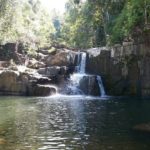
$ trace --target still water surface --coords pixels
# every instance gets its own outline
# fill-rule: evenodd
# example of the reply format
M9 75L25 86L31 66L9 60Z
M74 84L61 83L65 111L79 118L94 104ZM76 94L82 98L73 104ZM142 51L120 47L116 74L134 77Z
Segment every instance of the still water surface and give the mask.
M150 150L150 136L142 133L138 133L132 130L132 127L137 124L150 122L150 101L148 100L124 99L124 100L113 98L105 100L97 98L83 97L78 96L76 97L62 97L42 98L34 98L12 97L0 97L0 150Z

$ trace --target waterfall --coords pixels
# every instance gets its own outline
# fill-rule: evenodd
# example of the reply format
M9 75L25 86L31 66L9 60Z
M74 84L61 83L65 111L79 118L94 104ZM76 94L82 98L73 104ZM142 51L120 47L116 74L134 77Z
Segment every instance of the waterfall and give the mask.
M101 77L96 75L90 75L85 73L86 71L86 62L87 54L84 52L78 52L78 56L77 65L79 65L75 68L77 68L76 72L71 75L68 82L67 83L66 87L64 89L63 94L76 95L91 95L96 96L100 95L102 97L106 95L105 92Z
M105 90L103 84L101 76L97 76L97 79L100 91L101 95L101 97L107 96L106 95Z
M81 53L81 61L79 67L79 72L80 74L84 74L85 73L86 63L86 55L87 57L86 53Z
M77 73L75 73L72 75L70 77L69 86L68 84L69 93L74 94L83 94L82 90L80 90L80 82L84 76L86 76L85 72L86 64L86 53L82 52L81 54L79 51L78 55L78 59L77 64L78 62L77 66L78 64L77 69Z

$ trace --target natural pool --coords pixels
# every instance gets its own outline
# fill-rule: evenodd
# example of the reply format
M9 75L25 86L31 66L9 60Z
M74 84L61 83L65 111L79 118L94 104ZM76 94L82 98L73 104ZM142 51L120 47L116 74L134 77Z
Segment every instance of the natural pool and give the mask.
M0 97L0 150L150 150L150 136L140 133L138 133L132 130L133 126L140 123L150 122L150 101L148 100L125 99L121 99L113 98L103 100L103 99L89 97L77 96L57 96L49 98L35 98L13 97Z

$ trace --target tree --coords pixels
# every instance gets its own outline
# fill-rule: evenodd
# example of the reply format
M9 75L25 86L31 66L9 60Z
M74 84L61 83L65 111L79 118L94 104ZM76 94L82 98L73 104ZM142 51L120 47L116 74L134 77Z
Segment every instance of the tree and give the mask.
M17 0L12 1L10 0L0 0L0 5L2 9L0 11L0 36L0 41L1 43L12 42L17 42L17 41L25 43L35 46L36 44L41 45L49 44L50 42L50 34L55 31L49 14L45 11L41 4L39 0L21 0L23 1Z

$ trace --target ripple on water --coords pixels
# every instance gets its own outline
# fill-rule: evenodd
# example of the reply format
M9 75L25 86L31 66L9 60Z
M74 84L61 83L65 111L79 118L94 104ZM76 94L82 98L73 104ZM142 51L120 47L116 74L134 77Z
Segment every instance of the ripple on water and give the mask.
M150 103L141 101L118 101L114 100L108 101L103 101L100 99L87 99L82 96L78 97L56 98L31 99L27 100L28 99L21 100L16 98L12 100L5 98L5 101L0 99L0 115L1 113L0 122L0 135L2 139L6 139L6 144L0 145L0 150L66 150L110 150L108 149L117 150L149 150L150 146L149 137L143 136L138 134L134 134L131 129L134 125L140 122L146 122L150 120L150 110Z

